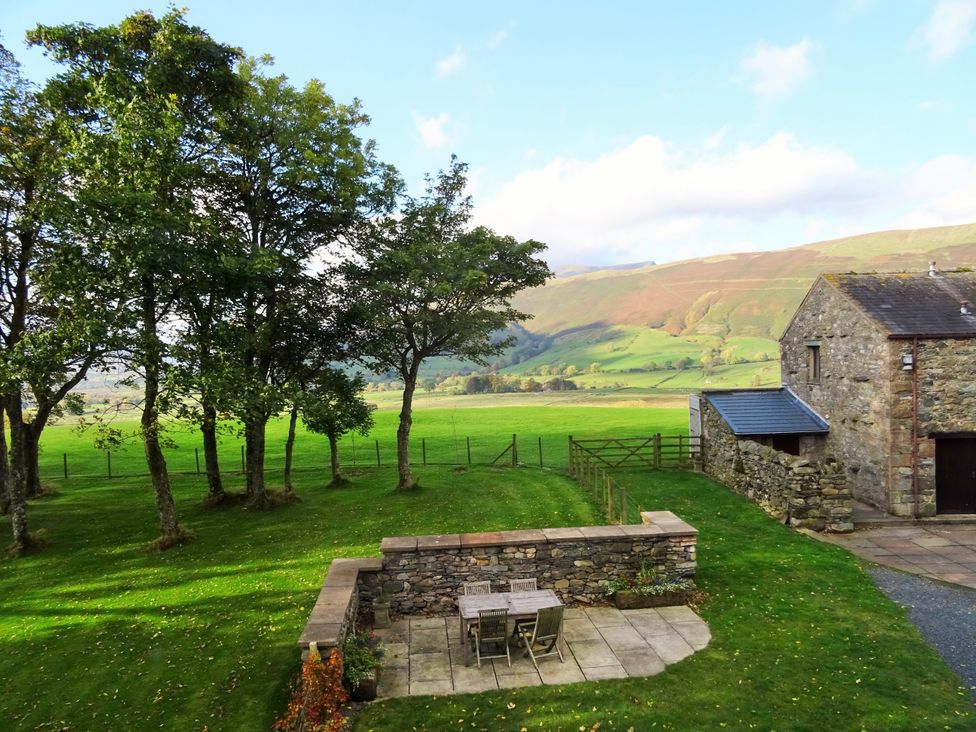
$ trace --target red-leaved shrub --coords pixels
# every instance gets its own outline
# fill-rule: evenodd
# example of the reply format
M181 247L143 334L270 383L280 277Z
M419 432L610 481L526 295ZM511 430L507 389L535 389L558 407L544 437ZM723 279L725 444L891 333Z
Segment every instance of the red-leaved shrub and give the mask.
M332 650L327 661L323 661L317 650L311 649L293 689L292 695L284 715L275 722L274 729L281 732L340 732L346 720L341 712L342 705L348 700L348 694L343 685L343 665L342 656L336 649Z

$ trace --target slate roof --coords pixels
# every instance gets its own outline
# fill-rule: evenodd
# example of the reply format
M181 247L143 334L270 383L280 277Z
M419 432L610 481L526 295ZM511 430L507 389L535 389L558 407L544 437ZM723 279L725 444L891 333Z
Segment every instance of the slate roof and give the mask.
M736 435L820 434L828 433L829 424L786 387L776 389L758 389L703 392L703 396L714 407Z
M976 313L976 273L945 272L933 277L927 274L824 274L824 279L850 298L892 338L915 337L976 337L976 314L964 315L960 313L961 301L969 301L971 312Z

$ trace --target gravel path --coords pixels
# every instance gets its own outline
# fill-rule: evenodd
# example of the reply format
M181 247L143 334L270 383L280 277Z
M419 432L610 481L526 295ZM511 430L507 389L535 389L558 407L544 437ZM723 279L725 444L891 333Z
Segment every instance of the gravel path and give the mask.
M907 608L910 619L919 629L924 638L934 647L952 669L962 678L976 703L976 590L940 583L927 578L880 567L868 569L877 585L888 597Z

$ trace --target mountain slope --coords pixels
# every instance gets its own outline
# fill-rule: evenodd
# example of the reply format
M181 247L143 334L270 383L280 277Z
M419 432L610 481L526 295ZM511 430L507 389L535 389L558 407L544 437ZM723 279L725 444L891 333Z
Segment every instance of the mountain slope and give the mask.
M672 335L755 336L777 339L816 276L823 272L925 270L933 258L944 269L976 265L976 225L880 232L769 252L722 255L630 270L608 269L557 279L539 288L520 294L515 305L535 317L525 325L530 332L553 335L572 329L628 325L663 330Z

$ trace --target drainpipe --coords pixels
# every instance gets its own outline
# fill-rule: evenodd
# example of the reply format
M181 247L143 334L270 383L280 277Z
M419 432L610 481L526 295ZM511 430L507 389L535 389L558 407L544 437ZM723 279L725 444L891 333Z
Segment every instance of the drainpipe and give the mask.
M912 486L913 508L913 518L918 520L919 512L919 475L918 452L918 338L914 337L912 344L912 410L911 451Z

